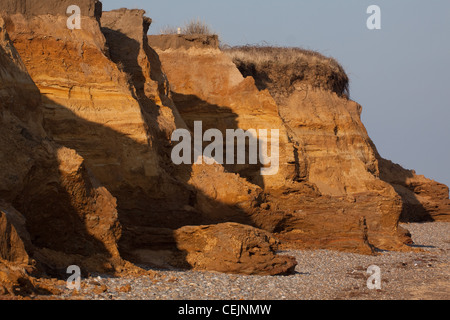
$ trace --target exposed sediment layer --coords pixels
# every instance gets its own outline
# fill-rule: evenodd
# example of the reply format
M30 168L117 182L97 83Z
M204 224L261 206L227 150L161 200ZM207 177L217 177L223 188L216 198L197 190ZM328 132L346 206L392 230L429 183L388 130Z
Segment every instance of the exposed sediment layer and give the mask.
M40 275L44 274L59 275L66 272L57 263L62 260L82 266L86 271L113 272L124 263L119 255L117 243L121 232L116 207L116 200L91 174L86 166L83 158L73 150L57 144L48 137L43 125L44 121L41 94L29 75L20 55L13 45L6 31L4 20L0 18L0 194L1 226L0 256L3 272L11 275L10 282L0 284L6 292L13 293L11 288L29 286L28 290L33 290L32 279L27 276L31 274Z
M168 246L178 254L177 245L184 245L173 236L173 231L188 224L216 223L217 221L195 208L197 199L202 203L213 202L188 183L192 170L188 168L176 168L170 164L171 134L176 128L186 128L185 124L169 96L167 80L161 69L157 54L147 45L146 33L151 21L138 10L120 10L105 14L103 29L96 17L82 16L82 30L70 30L65 27L65 15L31 15L15 14L5 15L6 27L17 50L24 62L23 69L35 95L33 100L41 122L37 127L48 144L57 146L53 153L58 182L67 195L56 187L50 195L35 185L44 179L28 175L31 189L22 190L18 198L9 197L21 212L41 210L41 215L25 214L33 246L37 247L34 254L44 269L64 270L67 264L78 264L85 270L113 271L116 266L123 265L121 257L136 258L134 250L155 246L162 241L150 242L146 240L158 238L168 227ZM86 224L87 235L79 234L78 223ZM128 52L121 51L120 41L129 41ZM51 219L55 224L42 226L42 216ZM67 209L74 213L61 218L57 215ZM43 200L48 196L55 199L58 205ZM206 177L208 172L198 171L197 178ZM276 256L266 255L267 263ZM89 259L80 259L85 254L89 255ZM73 241L74 233L78 235L77 241ZM278 274L274 266L271 274ZM139 242L140 248L131 247ZM78 184L85 183L87 190ZM102 251L106 260L101 260ZM67 241L72 242L64 248ZM64 194L64 201L59 199ZM253 272L258 273L258 266Z
M94 0L78 2L82 12L82 30L68 30L66 23L66 1L6 1L0 3L0 154L0 293L18 294L16 288L33 291L40 287L31 275L62 275L68 265L78 264L85 271L119 273L135 267L122 259L160 267L174 266L233 273L275 275L292 272L296 264L295 258L276 255L277 248L323 248L371 254L377 249L407 250L411 239L407 231L398 226L399 220L447 220L449 215L448 188L384 160L379 155L361 121L361 106L348 99L348 78L335 61L310 52L286 65L246 60L237 61L219 49L217 36L146 36L152 20L141 10L119 10L101 13L101 4ZM202 121L202 129L237 130L279 130L280 164L274 175L263 175L261 170L270 165L200 164L175 166L171 159L172 133L177 129L188 129L193 134L195 121ZM274 48L264 55L282 54Z
M391 185L402 198L402 221L415 221L448 220L449 210L449 192L446 186L418 175L413 171L405 169L381 157L369 137L360 119L362 107L348 99L349 91L348 78L341 66L333 59L312 51L294 48L237 47L225 51L233 60L243 75L253 77L261 90L267 89L275 99L280 108L280 115L288 127L293 140L302 148L308 170L308 180L316 184L322 193L338 195L364 191L366 183L378 179Z
M293 246L328 247L371 252L370 242L380 248L402 248L404 241L408 241L404 231L397 227L402 207L401 200L392 187L378 178L379 170L375 151L360 118L361 106L332 91L336 86L326 80L327 85L318 85L308 91L297 90L291 81L282 82L289 86L293 85L295 89L284 88L283 93L289 93L284 99L273 99L280 96L269 90L258 90L257 86L261 81L252 77L244 77L228 55L213 46L198 46L167 48L168 36L149 36L149 40L159 55L170 82L174 101L187 124L192 126L193 122L201 120L206 128L218 128L223 132L232 125L236 128L247 130L252 127L280 128L280 169L278 174L267 178L245 168L224 166L229 170L237 173L264 190L260 209L251 216L258 227L277 233ZM328 75L330 66L324 65L317 70L323 70ZM276 78L271 82L282 87ZM366 227L361 226L361 219L366 222ZM343 83L341 92L346 91Z

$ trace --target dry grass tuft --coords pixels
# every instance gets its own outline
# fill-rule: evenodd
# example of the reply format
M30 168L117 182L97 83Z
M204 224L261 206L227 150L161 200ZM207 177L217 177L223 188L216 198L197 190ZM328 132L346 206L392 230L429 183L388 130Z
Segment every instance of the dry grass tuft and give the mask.
M178 33L178 32L177 28L170 26L167 25L160 29L160 34L163 35L174 35Z
M245 76L252 76L260 90L269 89L274 96L283 97L288 97L299 85L306 85L316 88L332 91L340 96L349 98L349 79L345 71L342 67L335 59L327 57L315 51L298 48L289 48L265 46L244 46L240 47L223 48L222 50L231 57L241 72Z
M199 19L194 19L184 24L184 26L180 28L180 34L185 35L212 35L216 34L214 32L209 25ZM178 34L178 28L173 27L169 26L167 26L160 30L160 34L165 35L174 34Z

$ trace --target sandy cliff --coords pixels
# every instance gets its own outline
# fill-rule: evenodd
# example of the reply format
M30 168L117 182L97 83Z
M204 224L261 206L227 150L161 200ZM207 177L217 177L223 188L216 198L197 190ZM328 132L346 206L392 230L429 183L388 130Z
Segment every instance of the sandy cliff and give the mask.
M72 262L91 270L110 271L122 264L117 248L117 242L121 232L116 211L116 201L108 191L95 179L85 165L84 159L73 150L64 147L53 142L46 133L43 126L44 121L41 94L29 75L25 66L6 32L4 20L0 19L0 137L0 155L1 159L0 180L0 198L1 222L0 261L11 262L23 268L28 267L38 273L43 272L58 274Z
M418 175L414 171L405 169L400 166L382 158L367 133L361 121L362 107L349 99L349 80L343 69L334 59L325 57L316 52L300 49L261 48L243 47L226 50L244 76L253 76L259 89L269 91L279 105L281 117L288 128L290 135L300 149L307 168L307 179L317 185L322 194L343 195L361 192L372 189L369 185L376 181L382 180L382 188L390 189L387 184L391 185L402 199L401 221L415 221L448 220L449 210L449 198L447 186Z
M78 3L82 12L81 30L69 30L66 25L66 1L6 0L0 6L0 76L0 293L21 293L40 289L34 276L52 275L62 276L69 265L78 264L84 272L123 272L139 263L160 267L170 266L246 274L276 275L292 272L296 264L295 258L277 255L278 248L325 248L370 254L377 249L407 250L411 240L407 232L398 226L399 220L448 219L449 204L447 187L404 169L381 158L361 122L361 106L348 99L348 79L338 63L315 53L287 52L293 58L284 64L272 63L287 51L277 49L249 54L247 50L220 51L217 36L146 36L152 20L141 10L123 9L102 13L100 1L84 0ZM173 131L186 128L193 134L195 121L202 121L203 129L279 130L280 168L272 175L261 174L268 164L195 164L175 165L171 159Z
M385 181L391 184L397 192L402 197L403 203L403 207L401 220L405 222L442 221L450 221L450 209L449 190L448 186L433 180L431 180L422 175L418 175L414 170L408 170L388 160L379 157L380 171L380 178Z
M30 179L29 189L16 188L20 194L17 199L12 199L20 211L40 211L41 215L25 214L33 245L40 245L39 258L52 268L62 270L67 263L80 265L85 272L99 269L113 271L123 257L137 263L153 263L166 249L173 253L164 256L164 265L171 262L194 268L194 263L181 262L185 256L183 248L188 246L188 238L176 238L173 233L177 229L187 225L201 225L222 222L202 211L201 206L216 208L215 201L189 183L190 178L213 180L219 168L200 166L196 169L189 167L174 167L170 160L171 143L170 137L174 129L187 127L169 96L167 77L162 73L158 56L147 44L146 34L151 21L139 10L120 10L105 14L100 27L100 13L82 15L82 30L68 30L65 24L67 16L56 7L49 10L50 15L40 15L40 11L12 12L8 6L3 13L6 28L12 40L8 44L24 62L20 64L33 92L17 95L31 100L30 105L25 102L23 108L35 108L39 121L38 127L42 139L55 146L54 156L61 189L56 185L48 192L36 185L45 183L46 178L23 171L23 180ZM284 273L292 269L295 264L289 257L278 257L268 245L262 252L273 253L256 257L259 263L252 273L264 272L273 274ZM83 217L81 221L98 239L98 246L105 249L107 258L118 258L118 263L108 266L97 255L96 241L78 233L77 219L69 217L77 214ZM229 228L221 234L245 240L245 230ZM37 163L34 170L51 178L50 165ZM87 254L91 260L81 263L74 255ZM240 211L223 203L223 208L233 215ZM55 222L55 230L41 221L43 217ZM82 12L89 11L95 1L88 1ZM13 173L12 163L5 158L4 164L12 166L4 172ZM235 261L235 267L228 272L239 272L239 261ZM23 116L33 118L31 112L17 112ZM8 86L19 87L13 82L4 81ZM4 189L10 192L16 187L8 185ZM38 151L31 150L23 157L28 157ZM22 134L29 135L28 124ZM54 199L56 203L45 201L46 197ZM122 40L129 44L123 51ZM85 190L79 184L89 182ZM245 193L245 186L236 185ZM260 244L270 240L262 237ZM65 210L70 210L71 215L64 215ZM17 256L9 251L5 256ZM5 149L11 147L5 140ZM272 263L275 257L280 265ZM208 269L217 269L213 263ZM208 250L209 256L216 251ZM58 213L67 218L58 218ZM72 242L65 247L66 240ZM37 199L29 204L30 198ZM72 232L78 236L75 241Z
M263 74L278 91L260 87L263 81L255 72L254 77L238 69L229 55L201 39L197 43L187 40L181 45L180 35L172 36L149 36L150 44L157 50L170 83L174 101L186 123L192 127L193 121L202 120L207 128L218 128L223 131L231 126L246 130L253 127L275 128L280 130L280 169L278 174L267 178L245 168L225 166L227 170L237 173L265 191L259 210L251 215L257 226L276 233L292 246L330 248L371 252L371 244L384 249L402 248L407 238L405 231L398 227L402 206L401 199L390 185L380 180L376 153L360 119L361 107L344 96L348 83L342 69L324 65L315 69L311 66L302 66L305 73L318 70L326 74L322 82L312 75L304 74L301 83L283 77L289 77L287 70L268 69ZM167 43L177 43L176 47L168 47ZM249 70L258 68L254 61ZM308 84L313 84L307 93ZM340 90L339 95L332 90Z
M174 166L170 157L172 146L170 139L174 129L189 128L172 98L167 77L163 72L159 56L148 44L147 32L152 20L145 17L143 10L128 10L122 9L103 13L101 20L102 27L112 61L120 65L128 75L135 90L136 98L140 105L144 121L150 129L149 135L154 139L159 158L159 163L168 174L157 179L158 189L145 188L148 193L140 202L147 201L148 205L137 212L137 204L134 200L133 212L129 213L123 221L132 230L123 240L126 251L132 253L132 258L147 262L153 262L153 256L159 256L158 252L176 245L178 249L186 246L189 238L178 238L171 235L171 231L184 226L216 223L232 221L246 223L250 220L245 214L241 213L242 209L233 207L239 202L244 206L250 207L259 194L257 188L246 183L244 179L240 179L232 173L227 173L219 166L196 165L192 166ZM164 183L167 183L166 192L160 201L151 201L154 194L164 189ZM240 229L233 230L230 228L221 232L230 236L239 236ZM225 190L218 179L220 175L229 185ZM212 262L208 267L217 270ZM292 266L290 262L283 273ZM184 193L190 197L180 197ZM240 267L235 267L234 272L238 271ZM191 267L197 265L190 262ZM272 260L266 257L266 262ZM201 252L201 248L196 249Z

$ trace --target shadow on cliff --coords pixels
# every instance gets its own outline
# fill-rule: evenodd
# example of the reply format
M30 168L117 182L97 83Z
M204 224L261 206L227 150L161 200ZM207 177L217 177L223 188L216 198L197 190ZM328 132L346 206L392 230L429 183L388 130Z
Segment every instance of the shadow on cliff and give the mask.
M255 81L255 84L258 89L258 90L262 91L270 88L270 87L273 82L268 73L267 72L260 69L256 68L256 65L254 64L235 63L238 69L244 77L252 76Z
M119 66L124 72L128 74L136 93L135 99L139 101L141 108L141 112L146 121L149 128L159 128L155 120L158 115L158 107L155 102L148 98L145 91L146 77L142 68L138 61L141 48L141 44L137 41L118 31L106 27L102 27L102 31L106 38L111 60ZM171 92L173 102L190 130L194 133L194 121L201 121L203 125L203 132L209 129L219 129L225 138L225 134L227 129L235 130L240 129L237 121L238 115L234 113L228 107L211 104L194 95L185 95L174 92ZM158 89L164 104L169 102L160 75L163 74L161 62L158 55L155 50L148 45L148 39L145 35L143 42L143 49L150 63L150 78L159 83ZM237 165L237 157L235 154L234 164L224 164L225 169L229 172L237 173L250 182L264 189L264 182L261 175L257 173L262 169L262 164L252 165ZM259 140L256 138L246 138L246 164L250 157L248 152L250 143L259 146ZM164 136L158 129L151 131L152 136L160 138L163 142ZM211 142L202 144L204 148ZM226 155L226 146L224 146L224 155ZM193 117L191 111L195 112Z
M87 258L96 255L104 257L103 262L107 261L111 256L104 244L93 236L86 228L86 217L84 209L73 202L75 197L86 199L95 192L88 173L84 172L78 177L66 177L59 169L60 165L57 153L59 147L48 140L41 129L40 116L37 110L40 106L40 94L39 90L27 73L10 60L8 55L0 46L0 66L6 70L6 77L10 72L17 79L29 79L26 86L22 86L12 83L13 92L9 92L9 98L0 102L0 115L2 142L15 146L5 150L12 150L13 154L1 154L10 162L16 161L16 172L1 172L10 176L6 184L10 183L8 190L0 190L0 199L10 204L25 217L25 227L29 237L25 234L25 230L19 230L19 236L24 243L27 253L36 260L39 273L43 272L51 276L66 278L66 269L59 264L60 269L53 263L63 256L70 257L72 264L78 264L82 266L83 257ZM27 159L27 164L23 165L23 159ZM22 110L25 106L26 112Z
M194 122L201 121L204 132L210 129L217 129L221 131L224 138L224 142L227 141L226 136L227 130L236 130L240 129L238 123L238 115L233 112L231 108L217 105L205 101L194 95L186 95L177 93L172 91L172 98L188 128L194 133ZM245 143L245 164L238 164L237 152L235 152L234 160L232 164L226 163L227 146L225 142L223 151L224 157L224 163L223 165L227 172L239 174L243 178L253 184L259 186L262 190L265 187L262 175L260 174L263 167L258 159L258 164L248 164L250 161L250 145L257 145L259 150L261 140L255 137L247 137ZM203 147L204 148L211 142L204 142ZM238 141L235 138L235 143ZM237 150L235 145L235 151Z
M399 165L383 158L379 153L376 146L370 138L369 142L375 152L375 155L378 161L380 170L380 179L385 182L391 185L397 193L402 199L402 212L400 218L400 222L404 223L419 222L432 222L435 220L430 213L419 200L415 192L408 187L408 180L414 177L413 173L409 170L405 169Z
M375 145L372 140L369 139L372 147L380 164L380 179L385 182L391 185L402 199L402 212L400 218L400 222L430 222L434 221L432 216L419 200L415 192L408 185L408 180L414 177L411 171L405 169L398 165L395 165L389 161L382 158L379 154ZM255 64L249 63L243 63L235 62L238 69L244 77L250 76L255 79L255 83L259 90L269 89L274 85L274 81L268 72L262 68L257 68ZM395 180L391 175L388 168L390 166L395 166ZM304 80L295 78L289 79L288 87L293 85L296 80ZM299 163L299 156L298 151L295 153L296 163ZM272 92L274 90L268 90Z
M23 214L26 219L26 229L30 236L31 244L26 245L28 253L37 261L38 273L43 272L48 275L67 280L66 268L70 265L79 265L84 276L90 272L114 272L114 268L108 261L112 256L105 244L92 234L88 229L86 225L89 214L81 201L91 201L90 197L94 198L94 189L87 172L83 173L84 186L77 185L82 181L72 181L71 186L67 186L67 179L58 169L59 165L56 154L51 154L47 163L40 163L31 169L25 181L26 189L16 198L12 202L13 207ZM75 199L80 196L86 199Z
M130 90L137 95L133 96L141 105L141 112L148 122L154 120L158 114L158 107L155 102L148 98L145 92L146 78L138 60L141 47L141 44L137 41L118 31L110 29L102 26L101 30L106 39L109 51L110 59L124 72L128 75L132 86L136 90ZM157 134L159 132L152 132L153 134ZM150 128L154 127L153 124Z
M178 251L172 231L187 225L199 225L234 222L255 226L255 222L249 214L237 207L218 202L188 184L193 169L189 164L175 169L171 161L171 143L160 129L157 119L160 114L159 107L145 94L146 78L138 62L140 47L138 42L116 32L109 31L120 39L119 46L128 50L124 53L115 55L114 46L110 47L111 58L130 78L131 91L141 107L141 112L150 136L157 141L154 146L134 140L125 134L116 131L102 124L89 121L78 116L68 108L41 94L42 103L47 106L47 113L57 111L62 118L44 117L44 127L49 136L58 144L77 151L84 159L87 167L93 175L118 201L117 209L122 230L122 236L119 242L119 250L122 257L134 263L153 263L152 256L155 251L162 252L166 250ZM27 217L27 228L32 237L33 245L40 248L46 248L69 255L80 255L87 258L100 254L109 257L107 249L103 243L90 235L80 214L83 210L81 202L76 208L71 194L61 186L62 174L56 173L57 179L52 180L49 171L56 170L60 166L54 154L51 163L32 169L39 172L29 174L29 192L24 192L13 204ZM149 152L150 148L158 148L159 162L165 175L147 177L145 173L133 167L127 167L125 159L131 155ZM124 183L121 176L121 170L150 180L147 188ZM231 120L227 125L227 129L237 129L236 115L229 108L209 105L209 112L227 113ZM214 216L199 209L199 202L206 203L217 212ZM108 159L112 162L105 166L98 162L99 157ZM161 67L157 60L152 62L151 71ZM151 48L145 48L147 54L155 54ZM181 265L185 268L189 266L182 260ZM164 90L164 85L160 83L159 91ZM178 253L183 260L184 252ZM44 188L42 180L48 181ZM156 79L156 75L151 74L151 79ZM208 120L200 116L199 121ZM65 270L54 270L63 274Z
M95 153L106 152L112 148L110 143L114 143L118 154L129 152L138 151L150 147L137 142L126 135L98 123L88 121L79 117L70 110L43 96L44 103L52 105L56 108L64 108L66 121L65 125L47 119L45 128L54 138L58 143L76 151L84 158L88 167L103 186L105 186L118 201L119 220L123 228L122 235L119 245L121 256L135 263L146 262L145 257L141 259L137 256L145 256L145 251L158 251L169 250L176 251L176 243L173 237L173 231L184 226L216 224L227 222L235 222L255 226L255 222L250 215L237 207L218 202L188 184L192 167L183 165L184 168L173 169L172 173L176 174L180 171L188 170L183 174L173 177L173 192L161 196L158 189L143 190L126 184L118 185L100 179L105 172L99 171L101 167L95 165L96 159ZM69 138L64 140L57 136L62 136L61 127L73 129L70 136L86 136L86 132L92 137L84 141ZM198 200L206 202L219 213L212 216L208 213L192 209L198 207ZM121 165L117 170L111 169L111 175L115 175L120 170L132 172L133 168L128 168ZM147 179L154 179L155 186L164 177L155 176ZM120 158L114 159L115 155L111 153L112 160L120 162ZM120 151L121 146L126 146L126 150ZM187 193L186 197L183 193Z
M380 171L380 179L391 185L402 199L402 213L399 221L404 223L423 222L434 222L435 220L418 198L415 192L408 187L408 180L414 178L413 172L404 169L397 165L395 180L390 177L387 166L394 165L393 163L380 157L379 162L382 167Z

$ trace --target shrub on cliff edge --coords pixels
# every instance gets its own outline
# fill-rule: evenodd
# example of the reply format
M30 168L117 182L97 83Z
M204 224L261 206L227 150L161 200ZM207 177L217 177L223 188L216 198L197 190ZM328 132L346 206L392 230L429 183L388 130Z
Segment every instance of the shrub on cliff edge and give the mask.
M224 47L222 50L230 56L241 72L245 76L253 76L259 89L268 89L274 94L281 96L288 96L295 88L295 86L309 86L313 88L318 88L334 92L340 96L349 98L349 79L343 67L334 59L323 55L315 51L299 48L295 48L264 46L247 46L237 47Z
M175 34L179 33L183 35L213 35L214 33L209 25L199 19L193 19L189 21L182 27L178 29L174 27L168 26L161 29L160 33L164 35L171 34Z

